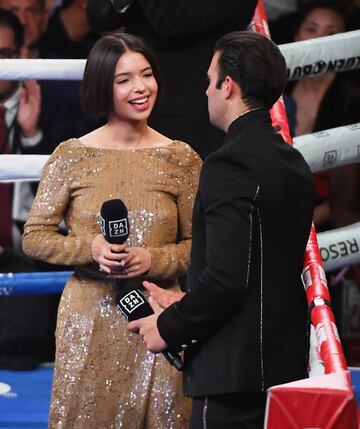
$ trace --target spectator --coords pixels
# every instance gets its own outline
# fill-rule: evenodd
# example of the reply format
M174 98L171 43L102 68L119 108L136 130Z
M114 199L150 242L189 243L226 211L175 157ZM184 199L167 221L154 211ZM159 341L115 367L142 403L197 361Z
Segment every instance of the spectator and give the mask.
M65 0L63 4L55 9L53 14L50 18L48 27L42 37L40 42L41 50L51 53L52 56L60 58L86 58L91 48L99 36L93 31L86 18L86 9L87 5L86 0Z
M31 151L37 145L41 144L44 137L39 125L41 98L39 85L34 81L27 81L22 84L17 81L11 81L1 80L0 85L0 145L2 154L25 152ZM0 228L0 244L15 245L20 244L21 233L13 220L13 215L16 221L22 220L23 211L28 212L32 202L32 194L28 184L21 184L17 183L14 187L9 184L0 184L0 191L2 203ZM0 9L0 57L5 58L18 58L23 43L24 31L19 19L10 11Z
M35 147L32 153L49 154L55 149L59 142L66 140L73 136L79 136L95 128L96 124L81 111L80 104L80 81L62 81L46 80L39 82L42 94L42 100L40 120L40 126L44 134L44 138L40 144ZM53 58L55 53L44 49L40 46L40 39L46 28L47 18L47 13L45 0L0 0L0 5L7 9L13 10L20 20L24 23L26 36L26 30L32 36L25 37L25 43L26 49L29 54L28 57L35 58ZM29 40L27 45L26 40Z
M38 49L38 44L41 36L47 27L48 17L45 0L0 0L0 7L10 10L18 17L24 27L24 44L22 48L21 57L24 58L36 58L39 56Z

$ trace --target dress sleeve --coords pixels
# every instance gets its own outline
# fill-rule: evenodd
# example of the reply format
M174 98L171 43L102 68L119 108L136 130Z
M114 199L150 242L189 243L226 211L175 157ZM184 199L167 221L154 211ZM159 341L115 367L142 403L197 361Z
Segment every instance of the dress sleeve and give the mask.
M65 215L71 196L71 183L73 179L71 172L71 164L67 159L66 151L61 144L53 153L44 167L38 190L31 209L27 223L25 224L22 245L25 253L34 259L39 259L53 264L74 265L79 265L92 262L91 251L91 245L94 235L87 234L83 236L72 237L69 235L64 235L60 232L59 225Z
M189 160L184 167L183 175L181 177L180 191L177 198L178 214L178 243L170 244L155 248L148 248L151 254L152 260L152 266L146 277L148 280L162 280L176 278L186 273L189 261L191 244L191 223L193 206L198 186L199 175L201 166L201 159L194 151L189 149L190 153Z

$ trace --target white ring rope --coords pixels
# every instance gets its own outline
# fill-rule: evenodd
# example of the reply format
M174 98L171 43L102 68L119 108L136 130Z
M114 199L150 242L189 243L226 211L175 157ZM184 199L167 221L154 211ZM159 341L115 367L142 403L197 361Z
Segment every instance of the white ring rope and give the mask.
M15 155L0 155L0 183L22 182L39 181L43 167L50 155Z
M360 263L360 222L348 226L329 231L318 233L317 237L321 254L324 264L325 270L330 271L350 265ZM41 171L50 155L0 155L0 182L33 181L38 181L41 175ZM340 130L347 127L340 127L329 131Z
M343 126L318 132L297 137L294 138L294 147L300 151L310 167L312 172L316 172L357 162L360 162L360 123Z
M315 172L356 162L360 162L360 123L339 127L301 136L294 138L294 147L300 151L313 172ZM0 183L39 181L43 167L50 155L14 155L0 155Z
M294 80L316 75L321 75L331 71L334 72L340 72L360 68L360 30L353 31L304 41L285 44L279 46L279 47L287 62L289 80Z
M289 79L294 80L315 75L320 75L330 71L339 72L353 69L360 68L360 30L348 32L309 40L279 45L279 47L286 59L288 70ZM0 79L13 80L35 79L44 80L82 80L86 60L55 59L0 59Z
M317 233L317 237L321 255L324 265L325 270L329 271L356 264L360 262L360 221L351 225L325 232Z
M81 59L74 60L68 59L0 59L0 79L5 80L23 80L27 79L48 80L82 80L85 64L85 60Z

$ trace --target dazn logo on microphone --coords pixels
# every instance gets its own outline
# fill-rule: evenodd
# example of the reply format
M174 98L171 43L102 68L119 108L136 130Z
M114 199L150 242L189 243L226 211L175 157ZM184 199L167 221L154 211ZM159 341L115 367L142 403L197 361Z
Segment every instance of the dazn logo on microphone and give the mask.
M126 318L128 318L129 313L130 314L145 303L145 301L142 295L138 291L134 290L132 290L132 291L128 293L120 300L118 304L118 308L119 308Z
M128 236L128 220L125 218L119 220L109 221L109 231L110 237Z

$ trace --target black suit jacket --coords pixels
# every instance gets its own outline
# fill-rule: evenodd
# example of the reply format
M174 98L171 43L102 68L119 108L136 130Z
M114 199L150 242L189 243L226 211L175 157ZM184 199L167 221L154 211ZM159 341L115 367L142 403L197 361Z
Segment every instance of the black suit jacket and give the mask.
M141 36L153 50L159 63L163 82L163 86L160 97L152 115L150 123L154 128L170 137L186 141L203 157L219 147L223 139L223 133L211 126L208 118L206 94L207 82L206 76L215 44L219 37L229 32L237 30L245 30L253 15L257 0L161 0L134 0L125 14L116 13L109 0L88 0L88 20L97 31L117 29L122 26L129 33Z
M301 154L285 142L273 130L268 112L261 109L249 112L232 123L225 139L224 145L205 160L201 173L198 193L194 207L191 260L188 274L187 295L162 313L158 321L159 332L169 346L176 350L185 349L186 367L184 381L185 394L195 396L245 391L262 391L270 386L306 377L308 348L307 303L301 276L305 249L311 227L314 199L312 175Z

